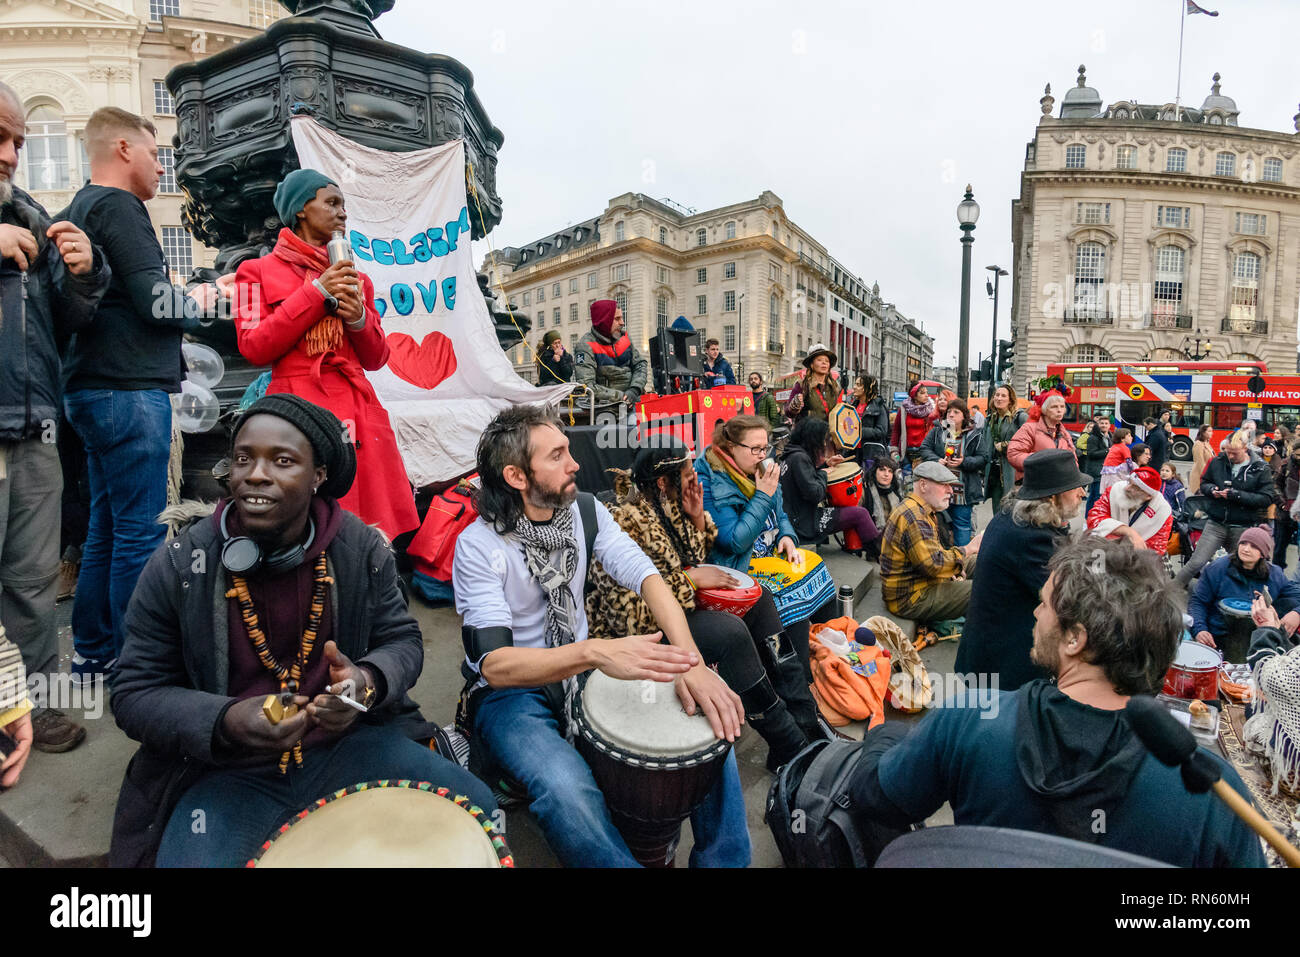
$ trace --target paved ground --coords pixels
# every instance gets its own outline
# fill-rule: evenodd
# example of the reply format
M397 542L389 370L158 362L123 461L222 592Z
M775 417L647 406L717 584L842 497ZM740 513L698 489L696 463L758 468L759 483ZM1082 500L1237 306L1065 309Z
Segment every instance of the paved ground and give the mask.
M87 741L75 751L64 755L32 754L20 786L0 796L0 858L14 865L101 864L106 856L113 810L123 771L135 747L117 728L103 701L82 701L83 707L68 710L88 727ZM450 608L430 608L417 600L412 607L425 635L426 661L423 673L412 694L428 718L445 724L451 722L462 681L458 671L461 655L458 618ZM751 829L755 866L780 866L780 861L762 815L771 776L765 769L766 744L748 727L736 747ZM843 554L833 545L821 551L838 582L857 585L856 617L860 620L883 613L876 567ZM515 809L507 815L508 840L520 864L528 866L555 866L555 861L527 813ZM934 675L950 672L957 642L946 642L924 651L922 656ZM60 607L65 660L71 654L67 602ZM683 864L691 843L687 824L679 857ZM951 823L946 806L930 822ZM890 710L889 721L918 720ZM980 508L980 519L987 522L988 505ZM860 737L861 727L845 729Z

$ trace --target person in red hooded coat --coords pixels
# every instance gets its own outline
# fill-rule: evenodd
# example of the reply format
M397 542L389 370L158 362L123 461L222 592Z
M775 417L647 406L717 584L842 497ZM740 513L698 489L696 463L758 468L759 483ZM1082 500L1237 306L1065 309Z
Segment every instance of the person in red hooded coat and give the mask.
M268 394L291 393L330 410L343 423L356 449L358 476L339 504L369 524L378 527L390 540L419 526L413 494L388 416L363 371L384 368L390 351L376 310L373 283L348 260L330 266L326 245L335 232L346 229L345 200L337 184L313 169L292 171L275 191L275 207L285 225L270 255L244 262L237 271L234 310L238 348L251 364L273 366ZM456 362L447 339L441 361L450 376Z

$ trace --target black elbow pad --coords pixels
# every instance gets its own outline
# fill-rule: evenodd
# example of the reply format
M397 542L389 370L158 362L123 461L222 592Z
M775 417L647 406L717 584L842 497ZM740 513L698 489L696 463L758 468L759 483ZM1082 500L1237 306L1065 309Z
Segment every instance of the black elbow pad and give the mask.
M470 626L462 626L462 640L468 660L476 664L486 655L493 650L513 646L513 634L511 628L501 627L477 628Z

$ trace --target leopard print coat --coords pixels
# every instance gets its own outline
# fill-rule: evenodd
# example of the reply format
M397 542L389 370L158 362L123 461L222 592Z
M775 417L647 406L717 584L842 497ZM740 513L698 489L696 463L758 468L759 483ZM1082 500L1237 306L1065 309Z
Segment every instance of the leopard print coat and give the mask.
M618 525L638 544L654 563L684 611L689 612L695 608L694 589L683 570L683 565L670 538L653 506L634 492L629 479L620 475L614 482L620 503L610 510ZM639 595L616 584L597 560L593 560L588 579L591 585L586 601L589 638L609 639L654 632L661 629L649 608ZM692 565L706 562L717 534L716 526L709 513L705 512L705 530L698 530L674 502L664 502L664 513L680 533Z

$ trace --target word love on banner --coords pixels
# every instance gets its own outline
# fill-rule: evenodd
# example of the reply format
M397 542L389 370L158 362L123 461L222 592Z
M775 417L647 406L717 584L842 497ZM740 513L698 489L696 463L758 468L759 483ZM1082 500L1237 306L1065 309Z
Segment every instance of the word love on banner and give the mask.
M382 266L416 266L447 256L457 250L460 237L471 233L468 206L462 208L458 219L439 227L431 227L406 239L369 237L355 228L348 236L357 263L372 263ZM390 303L399 316L409 316L415 311L417 294L426 312L433 313L437 305L440 289L445 309L455 310L457 279L453 274L439 282L437 277L395 283L390 286L386 297L376 296L376 308L382 319Z

